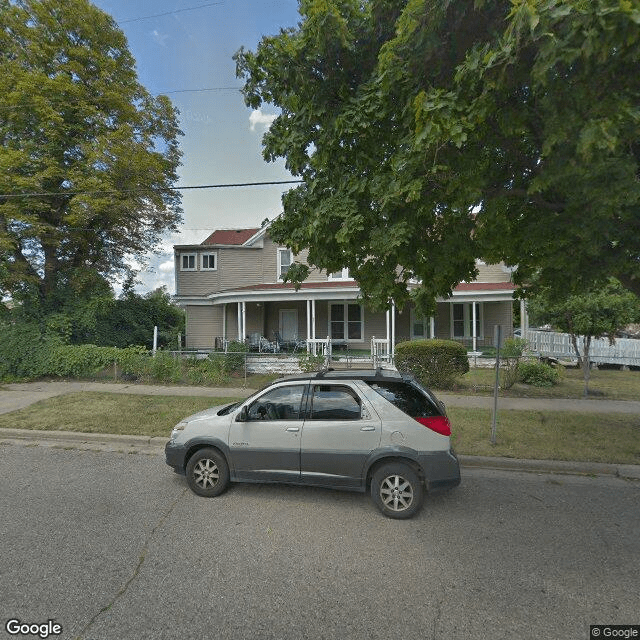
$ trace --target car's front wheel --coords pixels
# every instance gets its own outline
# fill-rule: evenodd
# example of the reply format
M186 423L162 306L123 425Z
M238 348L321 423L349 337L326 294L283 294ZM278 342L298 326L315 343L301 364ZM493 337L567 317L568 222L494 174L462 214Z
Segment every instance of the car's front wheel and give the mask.
M196 452L190 459L186 468L186 476L188 485L195 494L205 497L214 497L219 495L226 490L229 484L229 470L227 462L222 454L216 450L211 448L204 448Z
M418 511L422 504L424 492L423 485L418 475L409 465L398 462L391 462L383 465L374 472L371 483L371 493L373 501L383 514L389 518L402 519L410 518Z

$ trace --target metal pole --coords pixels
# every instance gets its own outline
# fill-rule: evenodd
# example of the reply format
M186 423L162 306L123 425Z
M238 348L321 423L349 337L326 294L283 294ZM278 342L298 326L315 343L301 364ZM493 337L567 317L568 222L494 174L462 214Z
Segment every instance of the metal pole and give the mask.
M155 358L155 356L157 349L157 343L158 329L157 324L155 327L154 325L153 344L153 355Z
M496 440L497 421L498 401L499 378L500 356L500 348L502 344L502 325L496 325L494 333L494 340L496 348L496 362L495 375L494 398L492 421L491 440L491 444L496 445Z

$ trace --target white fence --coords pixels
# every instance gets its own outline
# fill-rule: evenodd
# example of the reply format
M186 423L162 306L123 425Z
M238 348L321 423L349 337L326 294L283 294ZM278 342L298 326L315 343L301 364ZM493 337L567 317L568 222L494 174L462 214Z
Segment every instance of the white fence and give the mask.
M589 359L593 363L616 364L626 366L640 366L640 340L634 339L616 339L614 345L610 344L607 338L601 339L592 339L590 348ZM538 331L527 331L525 336L529 349L543 356L576 359L576 353L569 334ZM578 346L581 356L583 356L583 343L581 335L578 339Z

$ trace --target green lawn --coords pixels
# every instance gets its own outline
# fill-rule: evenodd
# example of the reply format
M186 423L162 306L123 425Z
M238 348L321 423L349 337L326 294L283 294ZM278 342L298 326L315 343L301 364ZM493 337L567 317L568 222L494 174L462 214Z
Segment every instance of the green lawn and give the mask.
M448 411L453 430L452 443L460 454L522 458L640 464L640 415L618 414L610 415L544 411L500 411L497 432L497 445L490 445L491 416L489 410L449 407ZM217 398L131 395L94 392L68 394L41 401L25 409L0 416L0 428L15 428L122 434L168 437L172 427L183 418L208 407L234 401L238 398Z
M589 386L590 397L617 400L640 400L640 371L600 370L592 370ZM562 398L583 398L584 384L583 376L581 370L570 368L563 368L561 372L561 379L558 385L547 388L534 387L529 385L517 384L508 390L500 390L500 395L506 397L539 397ZM469 372L460 378L456 387L450 392L468 395L489 395L493 393L495 377L495 369L472 368Z

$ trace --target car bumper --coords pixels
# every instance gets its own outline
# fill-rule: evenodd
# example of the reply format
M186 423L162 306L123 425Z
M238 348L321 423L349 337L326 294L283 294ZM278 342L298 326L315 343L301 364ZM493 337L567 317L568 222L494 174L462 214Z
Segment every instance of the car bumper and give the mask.
M182 445L177 444L170 440L165 446L165 457L167 465L171 466L176 472L184 475L185 469L184 461L185 461L186 448Z
M453 450L438 452L431 452L420 456L420 461L424 474L426 487L429 492L433 492L442 491L453 488L459 485L461 481L459 462L455 453Z

